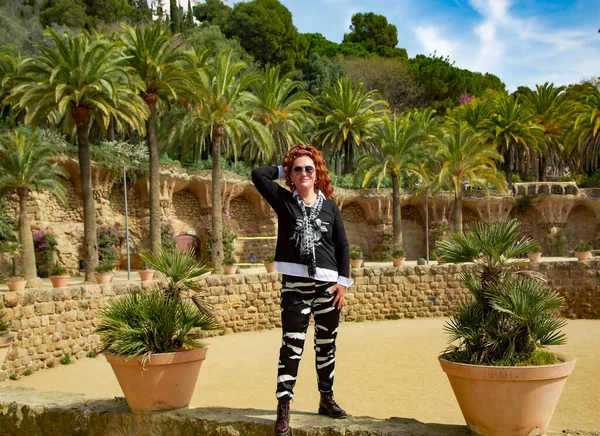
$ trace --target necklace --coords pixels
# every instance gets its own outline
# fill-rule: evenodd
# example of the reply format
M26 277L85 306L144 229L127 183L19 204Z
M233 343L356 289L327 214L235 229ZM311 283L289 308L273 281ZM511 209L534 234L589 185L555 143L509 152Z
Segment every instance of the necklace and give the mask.
M304 205L309 207L313 205L316 201L318 197L316 194L314 199L310 201L308 200L302 199L302 201L304 204Z

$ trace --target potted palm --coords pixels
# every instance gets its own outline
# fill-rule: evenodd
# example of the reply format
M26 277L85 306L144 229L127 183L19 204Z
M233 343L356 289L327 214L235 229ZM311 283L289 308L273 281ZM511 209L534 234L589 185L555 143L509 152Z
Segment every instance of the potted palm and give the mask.
M265 256L264 263L264 265L268 273L269 272L270 273L275 272L274 260L274 256L272 254L270 255Z
M133 291L110 303L99 313L100 323L96 330L102 341L102 349L118 380L130 409L140 411L168 410L187 406L191 400L201 366L206 356L207 350L199 341L201 331L215 328L214 318L208 306L200 295L201 287L195 279L211 271L208 266L198 264L192 249L181 253L176 249L168 250L158 245L158 253L142 252L141 256L148 265L162 274L165 280L162 285L157 284L146 291Z
M65 267L56 263L49 271L49 278L54 288L62 288L67 286L69 280L69 276Z
M235 239L237 239L237 236L233 230L232 230L226 221L223 226L223 266L225 274L230 275L235 274L237 270L237 259L235 255Z
M538 242L534 240L533 241L535 242L535 246L532 249L532 251L528 252L527 255L531 263L532 262L539 262L542 256L541 249Z
M587 260L592 257L592 245L588 242L582 240L581 239L579 243L575 248L575 254L576 258L580 261L584 261Z
M7 354L9 350L13 340L13 336L8 334L9 324L6 318L6 314L4 311L4 307L0 302L0 369L1 369Z
M6 242L0 245L0 251L6 253L11 260L12 266L12 275L7 281L8 288L12 291L23 291L27 283L26 279L18 273L16 258L21 251L21 245L17 242Z
M108 257L98 264L95 269L95 279L98 284L106 284L110 282L112 278L112 272L115 266L114 261Z
M403 264L405 260L406 256L406 251L401 247L394 247L391 251L391 255L394 267L401 267Z
M519 238L519 221L513 221L488 225L479 222L469 224L465 233L451 235L451 241L439 241L438 248L440 254L447 262L475 262L473 267L461 273L461 282L471 293L472 299L460 303L445 328L450 337L450 344L445 353L438 359L450 382L468 427L475 434L489 435L493 434L518 436L541 435L546 431L567 377L574 368L575 360L549 352L547 346L565 344L566 336L559 331L567 323L556 314L564 299L556 292L549 289L543 277L531 271L522 271L515 269L527 265L527 260L517 257L536 249L537 242L529 238ZM481 257L482 253L487 258L484 262Z
M363 252L359 244L353 244L351 245L350 246L350 263L352 268L359 268L362 266L363 262Z

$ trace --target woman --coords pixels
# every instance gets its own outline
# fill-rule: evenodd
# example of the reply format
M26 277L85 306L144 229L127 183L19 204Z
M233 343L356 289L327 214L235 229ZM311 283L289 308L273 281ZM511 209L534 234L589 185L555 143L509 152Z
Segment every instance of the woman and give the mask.
M278 215L278 234L275 258L275 269L282 274L281 307L283 342L280 350L276 396L278 401L275 435L286 436L289 432L289 403L292 397L311 312L315 319L315 344L318 387L321 394L319 413L334 418L346 418L346 412L339 407L333 399L333 388L336 341L340 314L346 290L353 283L349 278L349 247L341 214L332 198L333 192L332 182L321 153L311 145L298 145L286 153L280 167L261 167L252 172L253 184ZM276 178L285 178L289 191L275 182Z

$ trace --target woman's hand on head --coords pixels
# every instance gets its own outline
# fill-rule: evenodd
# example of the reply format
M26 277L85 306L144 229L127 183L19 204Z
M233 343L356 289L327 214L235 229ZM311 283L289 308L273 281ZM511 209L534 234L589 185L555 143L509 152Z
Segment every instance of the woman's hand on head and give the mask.
M336 295L333 301L333 306L337 308L339 310L341 310L345 297L345 295L347 288L344 286L340 284L336 284L330 289L329 293L332 294L336 293Z

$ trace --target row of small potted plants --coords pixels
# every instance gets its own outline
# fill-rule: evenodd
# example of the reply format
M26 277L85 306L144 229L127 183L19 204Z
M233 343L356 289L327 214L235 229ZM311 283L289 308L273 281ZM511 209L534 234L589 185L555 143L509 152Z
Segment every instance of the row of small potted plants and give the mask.
M364 254L362 248L357 244L351 244L350 247L350 263L352 268L360 268L363 264ZM403 265L406 258L406 251L401 247L394 247L390 250L389 254L395 267L399 267Z

